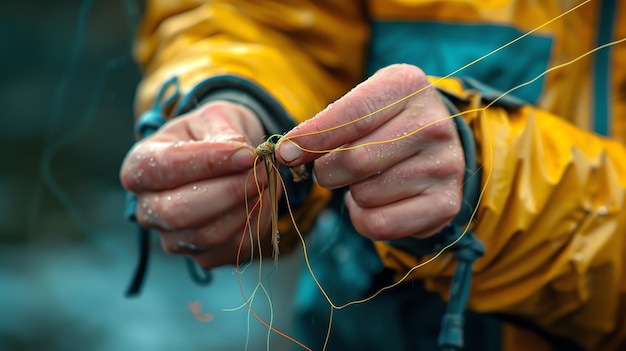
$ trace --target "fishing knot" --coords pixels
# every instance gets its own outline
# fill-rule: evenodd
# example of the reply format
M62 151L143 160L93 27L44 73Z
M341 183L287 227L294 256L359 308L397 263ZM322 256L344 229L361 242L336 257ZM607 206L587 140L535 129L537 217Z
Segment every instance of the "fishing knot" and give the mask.
M476 239L472 232L468 231L453 247L454 253L455 258L460 261L467 262L473 262L480 257L484 255L485 251L484 244L480 240Z
M273 154L275 149L275 144L270 141L265 141L257 147L254 151L255 155L259 157L264 157L269 156Z

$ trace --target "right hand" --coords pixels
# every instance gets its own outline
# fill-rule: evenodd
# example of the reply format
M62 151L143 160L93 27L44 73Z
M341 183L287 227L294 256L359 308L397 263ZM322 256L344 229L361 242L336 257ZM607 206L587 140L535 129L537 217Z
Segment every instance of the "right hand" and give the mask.
M236 262L238 249L243 235L244 241L240 261L246 260L250 255L250 242L246 227L247 207L251 209L259 198L252 170L255 157L251 142L261 143L264 133L263 128L254 113L242 106L227 102L212 102L167 123L151 136L141 141L127 154L120 172L121 182L126 189L136 194L138 199L136 214L138 222L144 227L158 230L163 248L170 253L187 254L202 267L206 269ZM270 225L270 216L263 216L260 227L261 234L268 234ZM257 216L250 216L251 230L256 234L257 226ZM262 213L270 213L268 200L264 197Z

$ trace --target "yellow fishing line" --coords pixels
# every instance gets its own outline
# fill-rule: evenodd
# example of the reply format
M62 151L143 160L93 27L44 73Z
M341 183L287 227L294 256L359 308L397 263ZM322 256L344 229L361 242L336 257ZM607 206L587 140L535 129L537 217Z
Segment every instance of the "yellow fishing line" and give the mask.
M247 212L247 219L243 234L237 251L236 264L237 279L240 291L244 299L244 304L236 308L227 311L233 311L246 306L249 313L253 315L258 321L268 329L268 336L266 340L268 350L270 349L269 338L271 331L292 342L306 350L313 351L301 342L281 331L273 326L273 321L274 317L273 306L270 296L266 288L262 282L262 262L263 260L261 247L260 226L262 211L262 202L265 187L260 185L264 182L259 181L257 174L257 163L260 164L258 155L254 162L253 170L255 182L257 189L259 198L248 214ZM258 282L250 298L246 297L241 280L241 276L238 268L241 257L241 252L243 245L246 232L250 223L250 219L253 214L257 208L257 243L259 251L259 269ZM270 317L270 322L268 323L255 312L252 306L253 299L260 287L269 301ZM272 165L276 172L278 171L275 165ZM284 185L279 177L281 184Z

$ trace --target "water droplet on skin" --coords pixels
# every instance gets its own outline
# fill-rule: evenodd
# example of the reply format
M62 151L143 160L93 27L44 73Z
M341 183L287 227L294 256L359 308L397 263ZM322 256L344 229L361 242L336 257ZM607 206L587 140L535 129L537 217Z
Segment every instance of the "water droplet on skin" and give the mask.
M207 192L208 190L208 189L205 185L203 188L203 192Z
M152 214L153 212L154 211L150 208L149 208L145 211L149 214Z
M134 176L134 178L137 184L139 184L141 182L141 178L144 172L144 170L142 169L138 169Z
M172 196L168 195L166 198L166 200L170 201L171 199L172 201Z
M603 206L599 207L597 211L598 215L603 216L607 215L608 214L608 210L607 207Z
M193 185L192 188L193 191L197 191L198 189L199 188L195 185Z
M150 157L148 164L149 166L153 168L156 167L157 164L156 163L154 159L154 157Z

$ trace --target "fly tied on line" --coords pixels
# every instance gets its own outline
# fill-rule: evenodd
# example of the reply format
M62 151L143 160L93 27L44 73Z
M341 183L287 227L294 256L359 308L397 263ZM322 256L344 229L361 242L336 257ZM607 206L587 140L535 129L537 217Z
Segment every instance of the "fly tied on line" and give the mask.
M278 227L279 210L278 206L279 198L278 194L279 190L279 181L282 183L282 179L279 180L280 176L274 152L276 144L275 140L279 140L282 136L278 133L270 136L261 144L255 149L255 154L258 159L263 161L264 169L268 187L271 213L271 228L273 255L276 266L279 254L280 233ZM299 182L310 177L304 165L289 168L295 182ZM254 163L256 168L257 162Z

